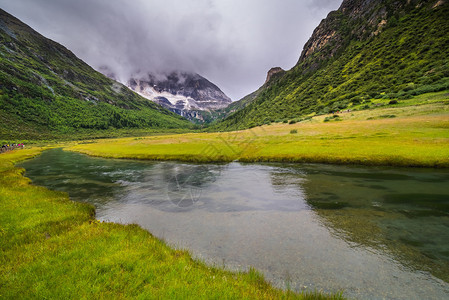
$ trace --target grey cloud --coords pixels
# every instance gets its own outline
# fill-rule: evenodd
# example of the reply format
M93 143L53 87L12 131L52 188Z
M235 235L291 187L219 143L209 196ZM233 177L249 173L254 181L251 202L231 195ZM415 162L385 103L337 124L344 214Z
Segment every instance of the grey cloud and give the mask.
M280 66L286 69L293 67L297 60L304 44L320 21L332 10L337 8L342 0L277 0L193 0L189 1L173 0L134 1L118 0L109 1L105 0L0 0L0 6L44 35L64 45L96 69L105 64L116 72L123 81L131 74L138 71L169 72L173 70L197 72L215 83L235 101L255 90L263 83L268 69L275 66Z
M333 7L335 8L336 3L339 4L341 4L337 1L331 0L313 0L315 1L310 1L311 6L317 8L321 8L328 9L329 7Z

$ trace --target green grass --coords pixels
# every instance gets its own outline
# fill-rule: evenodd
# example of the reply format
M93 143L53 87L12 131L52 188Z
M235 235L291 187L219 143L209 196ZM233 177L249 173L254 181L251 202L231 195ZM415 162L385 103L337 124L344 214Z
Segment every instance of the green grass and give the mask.
M280 123L258 127L243 131L208 133L196 133L138 138L128 138L96 141L88 144L78 144L67 149L95 156L157 160L176 160L200 162L224 162L238 160L248 162L311 162L343 164L383 165L425 167L449 167L449 106L444 103L433 103L424 105L404 107L381 107L374 109L340 114L337 119L332 115L323 115L307 119L295 124ZM339 121L325 122L326 118ZM297 130L296 134L291 134L292 130ZM382 118L387 115L396 117Z
M51 191L45 188L31 185L29 179L23 177L24 170L13 166L15 162L38 155L43 148L33 148L0 154L0 299L76 299L85 298L108 299L134 298L147 299L221 298L246 299L260 298L267 299L342 299L340 295L328 296L318 293L297 294L289 291L281 291L270 286L256 270L251 269L247 272L234 273L215 267L211 267L191 258L187 251L172 249L164 243L136 225L122 225L111 223L102 223L95 220L93 206L70 201L66 193Z
M26 127L22 132L20 127L12 127L18 130L15 132L10 131L10 134L2 134L0 131L0 144L23 143L27 145L36 145L38 146L52 144L65 144L72 141L87 142L97 139L101 139L127 137L143 137L154 136L195 132L195 130L191 130L187 128L179 129L150 129L128 128L103 130L87 129L83 129L77 130L71 133L61 134L54 134L52 133L46 134L44 130L40 131L36 127L36 135L31 135L29 130Z

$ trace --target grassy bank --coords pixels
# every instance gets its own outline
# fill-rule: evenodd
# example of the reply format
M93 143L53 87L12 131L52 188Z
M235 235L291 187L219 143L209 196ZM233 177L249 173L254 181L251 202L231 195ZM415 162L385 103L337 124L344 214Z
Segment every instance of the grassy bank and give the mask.
M383 165L425 167L449 167L449 107L446 95L445 100L434 103L412 106L395 105L368 110L341 113L337 115L326 115L309 118L293 124L279 123L236 132L200 133L91 141L78 144L67 149L95 156L114 158L125 158L159 160L175 160L199 162L223 162L237 160L248 162L268 161L275 162L311 162L343 164Z
M101 139L148 136L156 135L172 135L184 133L194 132L194 130L188 128L178 129L141 129L137 128L129 129L116 129L112 128L107 130L83 129L74 129L65 133L56 133L46 134L44 130L40 130L38 127L34 128L39 135L34 134L24 127L16 126L11 126L9 133L4 131L0 128L0 145L6 144L21 143L32 146L38 146L52 144L61 144L76 140L77 141ZM0 117L0 121L2 121L1 115Z
M135 225L126 226L110 223L101 223L95 220L93 207L70 201L66 194L31 185L29 179L23 177L23 169L13 167L15 162L38 155L43 148L36 148L0 154L0 299L33 299L127 298L260 298L341 299L339 296L329 297L318 294L296 294L279 290L270 286L257 271L252 270L248 273L233 273L217 268L209 267L200 262L193 260L187 252L172 249L146 231Z

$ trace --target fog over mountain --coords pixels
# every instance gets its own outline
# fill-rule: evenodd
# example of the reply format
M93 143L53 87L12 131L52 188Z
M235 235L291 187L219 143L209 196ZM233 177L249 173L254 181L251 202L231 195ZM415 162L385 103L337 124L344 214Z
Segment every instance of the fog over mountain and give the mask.
M64 45L97 70L102 66L108 66L120 81L124 82L130 78L132 74L151 71L167 74L173 71L192 72L200 74L219 86L227 95L236 100L257 89L264 82L268 69L277 66L288 69L295 65L304 44L311 35L313 30L330 11L337 8L342 0L226 0L194 0L190 1L172 0L135 1L115 0L111 1L97 0L0 0L0 7L19 18L44 35Z

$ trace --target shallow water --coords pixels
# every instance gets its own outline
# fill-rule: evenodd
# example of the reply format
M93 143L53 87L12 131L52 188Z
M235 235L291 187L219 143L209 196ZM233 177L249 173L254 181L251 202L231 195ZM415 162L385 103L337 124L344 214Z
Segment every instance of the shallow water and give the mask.
M73 200L95 204L98 219L124 223L137 223L174 246L189 249L193 255L210 263L236 270L252 266L264 273L266 278L278 286L305 290L344 291L345 296L367 299L449 299L449 171L445 170L334 166L325 165L255 164L198 165L172 162L152 162L93 158L56 149L45 152L35 159L21 163L35 184L67 192Z

